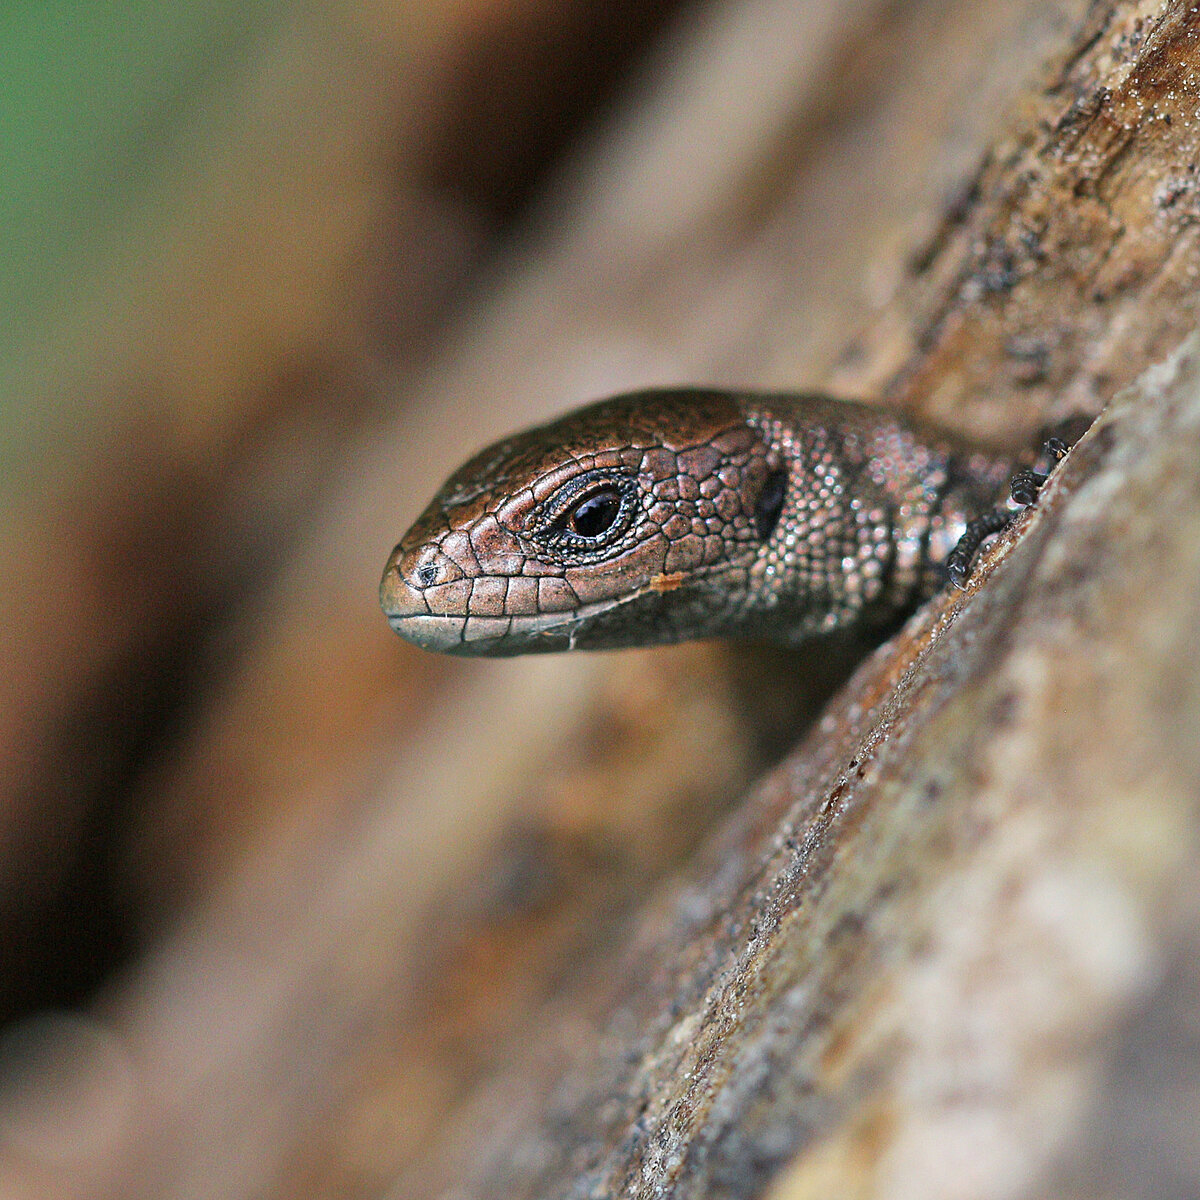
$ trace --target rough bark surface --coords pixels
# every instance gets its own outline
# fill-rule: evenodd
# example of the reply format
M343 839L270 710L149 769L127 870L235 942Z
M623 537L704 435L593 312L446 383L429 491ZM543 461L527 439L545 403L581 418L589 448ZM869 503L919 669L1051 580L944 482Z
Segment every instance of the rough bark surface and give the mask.
M1166 396L1158 379L1112 412L1065 469L1021 556L965 608L952 596L854 681L812 741L737 815L680 885L667 885L625 949L584 965L585 986L555 998L510 1053L522 1063L480 1091L423 1170L388 1194L475 1196L753 1196L775 1183L780 1195L1036 1195L1103 1181L1117 1193L1190 1176L1196 1143L1184 1135L1162 1169L1127 1159L1117 1173L1089 1121L1116 1126L1130 1101L1116 1082L1129 1037L1142 1063L1170 1060L1179 1026L1143 1031L1161 976L1177 979L1188 954L1187 917L1173 903L1196 879L1195 651L1196 507L1194 378L1190 365ZM1058 10L1060 43L1040 63L953 202L893 282L894 290L832 370L836 385L889 397L987 436L1021 438L1047 417L1096 408L1195 328L1197 254L1191 184L1197 161L1198 16L1186 5L1098 5ZM1181 1095L1196 1085L1196 1063L1178 1072ZM1171 584L1143 574L1148 561L1163 565ZM1177 983L1172 1010L1189 1002Z
M961 594L948 594L866 664L800 749L754 792L685 878L662 889L626 947L591 970L587 985L565 995L529 1059L481 1089L431 1179L408 1182L391 1195L710 1197L886 1196L985 1197L1079 1194L1183 1196L1200 1188L1196 1128L1167 1114L1193 1112L1200 1072L1195 1040L1196 885L1200 878L1200 654L1200 339L1195 339L1111 405L1067 459L1038 504ZM1129 1111L1143 1113L1140 1132L1124 1126Z

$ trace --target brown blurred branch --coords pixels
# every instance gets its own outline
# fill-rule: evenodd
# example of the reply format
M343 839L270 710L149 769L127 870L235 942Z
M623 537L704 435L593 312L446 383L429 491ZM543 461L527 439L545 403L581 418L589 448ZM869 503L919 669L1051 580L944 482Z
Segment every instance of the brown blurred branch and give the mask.
M88 1016L90 1033L58 1034L57 1117L34 1105L4 1113L4 1184L40 1196L445 1196L1170 1195L1196 1153L1186 1134L1149 1163L1120 1139L1124 1113L1193 1097L1198 1055L1187 1040L1197 867L1198 392L1193 352L1168 356L1196 326L1197 18L1186 3L745 1L676 43L657 98L615 125L536 225L538 245L477 309L477 323L408 398L407 417L354 463L323 521L258 608L260 631L144 786L145 826L127 853L143 897L168 897L181 914ZM779 386L829 381L1015 444L1050 415L1100 407L1158 362L1073 453L1036 510L981 570L969 595L947 595L862 669L806 742L744 801L737 789L756 756L721 653L710 650L482 668L409 659L388 640L368 595L401 521L472 444L604 387L702 376ZM802 691L802 672L791 662L756 690Z

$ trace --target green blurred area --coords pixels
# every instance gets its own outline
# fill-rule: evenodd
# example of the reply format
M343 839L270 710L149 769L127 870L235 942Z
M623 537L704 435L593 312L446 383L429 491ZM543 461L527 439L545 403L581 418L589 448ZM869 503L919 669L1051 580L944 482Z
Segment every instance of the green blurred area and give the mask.
M72 362L72 322L85 320L84 307L105 300L90 293L119 278L122 266L137 256L139 239L187 169L197 107L241 71L265 22L282 7L273 0L192 0L175 4L154 0L126 0L119 4L7 1L0 8L0 227L0 443L0 468L45 451L49 440L78 416L68 381L78 366Z

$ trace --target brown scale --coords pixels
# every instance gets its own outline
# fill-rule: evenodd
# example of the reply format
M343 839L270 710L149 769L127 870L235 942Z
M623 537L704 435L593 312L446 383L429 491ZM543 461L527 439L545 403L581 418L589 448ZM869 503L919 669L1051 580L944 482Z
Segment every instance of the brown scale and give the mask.
M1015 463L880 409L820 397L683 389L640 392L607 400L498 443L470 460L451 477L390 556L381 585L381 603L395 631L420 646L453 653L499 655L573 648L609 648L717 636L743 636L795 644L813 636L862 624L888 625L912 609L944 582L946 559L971 520L992 507Z

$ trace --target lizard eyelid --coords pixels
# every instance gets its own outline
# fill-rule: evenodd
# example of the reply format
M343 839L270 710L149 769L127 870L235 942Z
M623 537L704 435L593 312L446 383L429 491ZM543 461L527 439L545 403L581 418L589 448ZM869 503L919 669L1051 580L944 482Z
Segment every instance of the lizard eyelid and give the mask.
M560 545L585 549L598 549L611 543L627 531L635 515L637 484L632 477L605 471L591 471L579 476L565 484L547 501L543 537Z

